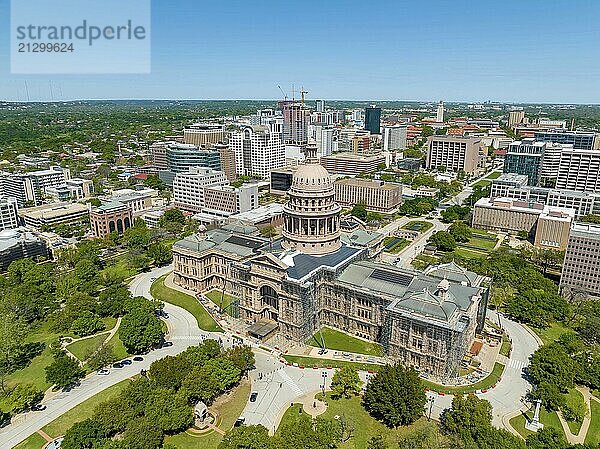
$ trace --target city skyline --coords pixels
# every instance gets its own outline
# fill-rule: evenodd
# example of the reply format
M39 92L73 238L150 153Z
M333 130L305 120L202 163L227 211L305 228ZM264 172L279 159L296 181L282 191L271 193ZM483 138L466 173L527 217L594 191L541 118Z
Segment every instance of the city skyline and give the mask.
M3 68L0 72L0 99L10 101L35 101L101 99L280 99L279 84L291 98L291 85L295 84L297 93L303 85L309 91L308 98L385 101L444 101L591 104L600 103L600 96L594 88L600 80L600 63L592 56L600 33L594 26L593 19L600 11L600 4L587 1L569 3L568 9L563 2L504 2L501 9L488 2L430 2L426 5L383 2L376 7L358 2L303 3L303 7L290 10L274 2L264 1L260 5L237 2L215 5L181 0L176 8L157 1L152 2L152 72L147 75L10 75L8 36L0 40L0 52ZM9 0L0 0L1 26L9 28Z

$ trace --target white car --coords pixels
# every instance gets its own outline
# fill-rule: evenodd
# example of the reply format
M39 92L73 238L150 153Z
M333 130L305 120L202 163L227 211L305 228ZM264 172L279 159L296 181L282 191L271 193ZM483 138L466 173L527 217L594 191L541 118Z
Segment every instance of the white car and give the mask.
M101 369L97 371L97 374L100 375L109 375L110 373L111 372L107 369Z

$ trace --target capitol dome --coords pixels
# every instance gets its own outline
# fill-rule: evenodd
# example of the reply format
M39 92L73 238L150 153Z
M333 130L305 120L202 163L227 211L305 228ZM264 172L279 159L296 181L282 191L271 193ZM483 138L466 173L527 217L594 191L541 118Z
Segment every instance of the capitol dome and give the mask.
M309 143L305 149L306 163L300 166L294 174L291 187L288 192L289 201L284 208L284 225L282 246L287 249L294 249L307 254L320 255L335 251L341 247L339 216L341 209L335 201L335 192L333 183L327 170L319 164L316 158L316 145Z

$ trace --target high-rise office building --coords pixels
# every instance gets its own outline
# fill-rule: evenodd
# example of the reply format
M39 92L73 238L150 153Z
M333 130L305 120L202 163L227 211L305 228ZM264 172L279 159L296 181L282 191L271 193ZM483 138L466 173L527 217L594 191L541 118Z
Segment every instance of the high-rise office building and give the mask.
M505 156L504 173L514 173L528 176L528 185L535 186L539 184L541 172L541 167L545 146L545 142L537 142L533 139L524 139L521 141L516 141L510 144Z
M394 126L384 126L382 134L383 146L383 151L395 151L402 150L406 148L407 138L407 126L403 125L396 125Z
M168 170L167 151L167 146L170 144L175 144L175 142L166 142L162 141L160 142L155 142L150 145L150 149L152 156L153 163L154 167L158 170Z
M565 294L577 294L581 293L596 297L600 297L600 271L598 268L600 265L600 225L587 223L574 223L571 229L562 269L560 284L561 291Z
M315 100L315 106L316 112L324 112L325 110L325 101L323 100Z
M365 112L364 129L369 131L373 134L380 134L381 109L381 108L373 106L365 108Z
M426 167L429 169L435 169L444 168L449 171L457 172L462 170L466 173L473 173L477 172L480 158L481 139L473 137L451 136L445 135L443 136L429 136L428 147L426 158Z
M206 187L215 186L226 185L227 181L225 174L221 171L203 167L192 167L185 172L177 173L173 181L173 200L175 207L188 211L201 212L204 206L204 192Z
M568 148L562 151L561 154L556 184L556 188L588 192L600 192L600 151L596 150L588 150Z
M225 174L226 178L230 181L235 181L237 176L236 172L236 168L235 151L226 144L215 144L212 149L219 151L221 169Z
M16 199L11 197L0 197L0 231L7 229L12 229L18 227L19 223L18 214L18 205Z
M286 100L279 102L283 117L283 144L292 144L303 145L307 144L309 111L303 103L294 101Z
M236 171L238 175L257 175L263 178L268 178L271 170L285 166L285 148L281 141L280 133L273 133L269 127L260 125L254 126L246 126L240 131L231 134L229 144L231 149L235 152L236 162Z
M512 128L513 127L522 123L524 123L523 122L525 118L525 114L524 110L519 110L515 111L510 111L508 115L508 127Z
M185 127L183 131L184 143L199 146L210 146L216 143L223 142L225 139L225 132L224 125L219 124L201 123L197 123Z
M537 132L533 135L537 141L542 141L553 142L563 144L571 144L576 149L582 149L587 150L598 149L600 141L594 132L586 132L562 130L555 129L551 131Z
M217 149L212 149L200 148L196 145L175 143L171 142L167 146L166 152L167 170L159 170L159 177L168 185L172 185L175 174L187 171L190 167L205 167L217 170L221 170L220 154Z
M436 122L441 123L445 122L444 121L444 103L443 101L439 101L436 111Z
M65 182L71 178L69 169L64 168L57 166L53 166L46 170L37 171L25 173L4 173L0 174L0 195L2 195L15 198L20 208L26 205L38 205L42 203L45 195L45 189L51 187L57 187L65 184Z

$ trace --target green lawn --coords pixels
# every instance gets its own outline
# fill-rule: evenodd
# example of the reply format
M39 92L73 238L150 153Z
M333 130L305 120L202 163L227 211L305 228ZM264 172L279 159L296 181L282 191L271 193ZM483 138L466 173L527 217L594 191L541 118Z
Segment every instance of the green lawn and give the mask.
M497 238L496 240L492 240L480 238L477 237L477 234L474 234L473 236L467 244L467 245L472 246L486 250L490 251L493 250L497 242Z
M224 332L221 328L199 302L194 297L179 291L166 287L163 283L166 275L154 281L151 287L151 294L154 298L183 308L194 315L200 328L206 331L217 332Z
M97 351L108 337L109 334L105 332L105 333L97 335L92 336L75 342L67 346L67 349L81 361L85 361L96 351Z
M397 254L409 245L410 241L404 238L392 237L386 237L383 242L384 247L384 251L388 252L392 254Z
M236 301L238 301L238 298L223 292L219 290L212 290L204 295L218 306L222 307L228 315L232 316L230 305ZM221 306L221 298L223 302Z
M486 257L488 253L484 252L476 251L471 249L465 248L458 246L453 252L453 253L462 257L472 259L479 258L481 259Z
M34 433L26 439L14 447L14 449L40 449L46 444L46 440L41 436L37 433Z
M376 343L368 342L339 331L325 327L319 332L315 333L306 343L311 346L316 347L321 347L321 333L325 343L325 347L330 350L363 354L377 356L383 356L383 350L382 346Z
M78 405L45 426L41 429L51 437L55 438L61 436L74 424L84 420L92 416L95 408L101 403L115 397L129 384L130 380L127 379L104 390ZM40 449L41 445L37 446L41 438L38 434L34 434L15 447L15 449Z
M484 179L495 179L499 178L502 174L501 172L495 171L491 173Z
M558 431L564 438L564 432L556 411L549 413L542 407L540 410L540 420L544 425L546 427L551 427ZM521 414L509 420L510 425L524 438L533 433L525 428L526 417L522 414ZM527 416L530 420L533 415L533 411L527 412Z
M591 402L591 422L586 436L585 443L591 445L591 446L595 445L600 444L600 403L592 399Z
M579 402L581 404L585 403L584 399L581 393L575 388L571 388L568 393L564 395L568 402L570 398L571 403ZM567 424L570 430L573 435L578 435L580 431L583 421L570 421L566 420Z
M493 371L485 378L474 384L466 386L443 386L427 380L422 380L425 387L433 391L449 394L464 394L473 392L477 390L484 390L488 389L497 383L501 376L504 370L504 365L496 362Z
M111 345L115 356L118 360L126 358L130 356L127 350L123 344L117 333L106 343Z
M332 420L336 416L344 417L354 429L353 437L338 446L341 449L363 449L367 447L370 438L377 435L383 435L389 448L396 447L399 440L413 433L428 427L436 428L438 426L433 422L429 422L424 418L419 419L417 422L409 426L390 429L370 416L361 405L361 398L357 396L349 399L332 400L329 392L324 396L329 408L320 417ZM280 424L293 424L299 415L302 408L301 404L295 404L286 411Z
M490 185L491 184L491 180L486 179L482 179L477 182L478 183L473 184L472 188L473 187L486 187Z
M248 401L251 387L249 383L243 383L222 400L218 399L209 409L213 411L217 411L219 415L218 427L226 431L231 429L236 419L240 416ZM180 433L176 435L166 437L165 443L169 443L180 449L216 449L223 438L219 433L213 431L202 435L196 435L185 432Z
M502 344L500 350L500 354L504 356L509 357L509 356L511 349L511 344L507 335L505 334L503 335Z
M562 335L566 333L571 333L575 331L567 327L560 323L554 322L550 327L542 329L536 328L532 328L535 333L540 337L544 344L548 344L557 340Z
M384 365L348 361L343 359L335 360L300 356L290 355L283 355L283 359L290 363L296 363L300 366L308 368L318 367L319 368L325 368L329 367L334 368L341 368L347 366L358 370L371 371L377 371Z
M402 229L412 230L417 231L421 233L424 233L433 227L433 225L431 222L419 220L412 220L414 221L410 221L403 226L402 225Z

